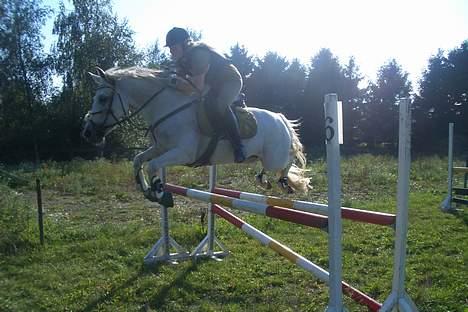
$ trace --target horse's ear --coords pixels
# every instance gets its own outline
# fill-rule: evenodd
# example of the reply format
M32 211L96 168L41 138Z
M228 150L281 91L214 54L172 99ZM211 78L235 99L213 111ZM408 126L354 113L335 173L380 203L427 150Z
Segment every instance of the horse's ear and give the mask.
M100 85L105 84L106 80L102 77L98 75L94 74L90 72L88 72L88 73L97 85Z
M100 68L101 67L96 66L96 71L99 76L102 80L104 82L112 86L116 83L115 82L113 78L106 74L106 72Z
M104 79L107 80L106 73L98 66L96 66L96 70L98 75Z

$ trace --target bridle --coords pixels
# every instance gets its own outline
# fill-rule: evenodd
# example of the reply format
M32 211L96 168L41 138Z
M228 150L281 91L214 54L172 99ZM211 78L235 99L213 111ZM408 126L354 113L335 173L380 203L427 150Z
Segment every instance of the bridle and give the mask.
M96 91L103 89L112 89L113 93L112 99L107 106L102 109L103 110L93 112L89 111L87 115L92 116L100 114L105 114L104 121L99 125L95 123L91 118L86 121L90 122L95 129L99 129L104 132L108 129L113 128L125 122L129 121L143 110L150 102L164 91L167 87L163 87L157 91L150 97L136 110L130 113L130 109L126 110L124 105L120 94L113 86L109 85L105 85L97 88ZM120 105L125 116L121 119L117 118L112 108L115 95L117 95L119 100ZM106 125L107 120L108 122L109 117L113 118L114 122L108 125Z
M117 118L112 108L115 94L117 94L122 110L124 113L124 117L122 120L129 116L129 111L126 111L125 107L122 100L121 95L113 87L109 86L101 86L96 89L96 92L101 89L110 89L114 92L111 100L108 105L99 111L89 111L87 115L89 116L93 116L101 114L105 114L104 120L101 125L97 125L92 119L87 120L96 128L100 128L104 131L117 125L123 122ZM105 125L110 116L114 119L114 123L109 125Z
M100 114L105 114L104 121L99 125L89 118L86 121L90 123L96 132L101 132L104 136L107 129L113 128L125 122L131 121L131 119L142 111L147 105L169 87L166 86L162 87L151 96L136 110L130 113L130 109L126 110L119 92L114 88L112 84L108 84L99 87L95 90L110 88L113 92L112 100L110 101L108 106L99 111L93 112L89 111L87 115L92 116ZM188 108L196 102L202 100L202 96L199 97L187 103L163 116L156 121L148 128L146 130L145 136L149 133L151 133L155 143L157 140L153 131L162 123L171 117ZM124 117L119 120L113 111L112 106L115 95L118 96L121 108L124 113ZM115 121L109 125L105 125L110 116Z

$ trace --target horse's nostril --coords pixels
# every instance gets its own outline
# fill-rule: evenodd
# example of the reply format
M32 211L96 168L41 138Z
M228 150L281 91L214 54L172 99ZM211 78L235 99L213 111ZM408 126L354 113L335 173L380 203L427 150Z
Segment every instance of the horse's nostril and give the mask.
M86 129L83 133L83 137L86 138L92 137L91 136L91 131L88 129Z

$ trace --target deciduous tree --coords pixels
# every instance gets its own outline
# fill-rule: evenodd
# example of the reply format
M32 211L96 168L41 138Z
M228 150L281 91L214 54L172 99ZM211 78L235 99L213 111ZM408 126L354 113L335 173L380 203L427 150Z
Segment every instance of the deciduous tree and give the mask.
M41 31L50 10L42 5L40 1L25 0L21 1L5 0L0 5L0 130L0 145L4 151L3 155L7 156L9 150L15 150L18 157L31 157L31 151L35 150L37 155L38 138L47 134L42 122L46 119L46 108L43 101L48 91L50 74L49 61L43 50Z
M105 69L117 66L123 67L140 64L144 58L135 47L132 31L125 20L120 21L112 10L111 0L73 0L71 10L65 7L64 3L60 3L60 11L55 20L53 32L58 37L54 47L54 54L57 74L61 77L63 83L61 93L56 102L61 118L67 120L68 126L63 132L62 142L72 147L80 144L79 132L81 125L81 118L90 107L91 102L94 91L94 85L87 73L94 70L95 65Z

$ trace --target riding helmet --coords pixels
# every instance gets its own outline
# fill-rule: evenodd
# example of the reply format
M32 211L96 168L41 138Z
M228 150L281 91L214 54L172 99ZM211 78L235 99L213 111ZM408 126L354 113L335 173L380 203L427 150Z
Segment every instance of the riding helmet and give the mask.
M185 29L177 27L174 27L167 33L166 38L166 45L164 46L169 47L178 44L184 43L186 40L190 38L189 34Z

